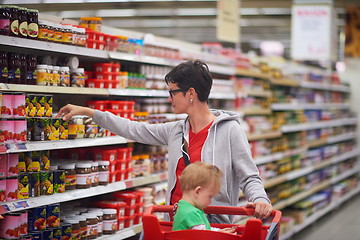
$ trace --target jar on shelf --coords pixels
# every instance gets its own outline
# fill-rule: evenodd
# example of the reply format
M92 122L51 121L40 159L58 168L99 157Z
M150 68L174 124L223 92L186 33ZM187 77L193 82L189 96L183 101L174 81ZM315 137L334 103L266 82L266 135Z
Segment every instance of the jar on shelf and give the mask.
M98 220L97 226L98 232L98 236L102 236L103 234L103 210L99 208L95 208L97 209L90 209L89 212L94 213L97 217L97 222Z
M64 170L65 170L65 190L72 190L76 189L76 176L75 163L65 163L59 165L59 169Z
M59 87L60 86L66 87L70 86L70 68L68 67L60 67L59 71L60 77Z
M89 19L88 17L89 24L90 25L88 25L90 29L97 32L101 32L102 17L101 19L101 17L90 17Z
M61 31L63 31L62 26L61 24L55 24L53 25L54 29L53 27L54 31L54 36L53 38L54 42L58 43L62 43L63 36L63 32Z
M86 43L87 37L85 28L78 28L78 42L79 46L85 47L86 45Z
M19 9L18 7L18 14L19 34L18 36L23 38L27 38L27 31L28 27L27 16L27 8L20 7Z
M98 232L97 228L98 228L97 224L98 224L97 216L96 214L92 212L87 212L89 213L85 213L81 214L84 215L86 217L87 221L87 239L96 239L98 236Z
M59 86L60 84L60 67L58 66L53 66L52 73L53 78L51 79L53 80L52 83L53 86Z
M63 32L62 39L62 43L70 45L72 44L73 38L72 27L69 25L62 25Z
M76 188L80 189L89 188L91 187L91 178L92 176L91 163L84 163L78 162L80 163L76 163L75 167L76 173Z
M1 6L0 9L0 35L9 35L10 33L10 8L9 10L8 6Z
M110 209L103 209L103 214L104 212L103 219L103 234L106 235L115 234L117 229L117 211L116 209L112 209L108 208Z
M67 218L64 220L64 224L65 223L71 224L71 239L78 240L80 239L81 230L79 220L72 218Z
M78 69L74 69L71 73L71 86L74 87L85 87L85 73L84 68L76 68Z
M46 85L53 85L53 75L52 70L53 72L53 66L51 65L47 65L47 76Z
M31 39L37 39L38 37L39 32L38 21L38 10L32 9L28 9L27 17L28 23L28 32L27 30L28 38Z
M47 22L48 29L47 34L47 40L50 42L54 42L54 24L50 22Z
M91 186L94 187L99 185L99 163L97 162L91 162L92 177L92 181Z
M109 182L109 168L110 162L108 161L98 161L99 167L99 185L107 185Z
M44 65L40 64L42 65L37 65L37 85L42 85L46 86L47 85L47 81L48 77L47 74L47 70L48 66L46 65Z
M46 21L39 21L38 24L39 31L38 35L38 39L42 41L48 41L48 35L49 29L48 22Z
M79 221L80 229L80 239L82 240L86 240L88 235L87 236L87 231L88 227L87 224L87 220L86 216L82 215L77 215L73 217L75 219Z

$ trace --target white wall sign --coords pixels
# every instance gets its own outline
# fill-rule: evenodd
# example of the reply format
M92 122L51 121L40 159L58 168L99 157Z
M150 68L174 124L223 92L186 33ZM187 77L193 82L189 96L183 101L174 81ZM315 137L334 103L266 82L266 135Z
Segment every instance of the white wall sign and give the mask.
M330 60L332 56L333 39L332 32L333 34L332 21L332 7L328 5L297 5L292 7L292 19L291 42L291 57L295 60Z
M240 39L240 35L239 12L239 0L218 0L217 7L217 39L221 41L231 42L235 43L239 43Z

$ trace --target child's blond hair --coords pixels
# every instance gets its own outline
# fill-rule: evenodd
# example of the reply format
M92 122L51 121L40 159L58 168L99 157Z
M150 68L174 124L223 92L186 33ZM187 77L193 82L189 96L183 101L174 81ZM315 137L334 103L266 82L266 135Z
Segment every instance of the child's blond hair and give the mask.
M187 166L183 171L179 178L180 182L180 187L182 192L194 190L197 186L205 187L209 186L213 184L219 192L220 189L221 181L223 174L220 169L213 165L201 162L196 162Z

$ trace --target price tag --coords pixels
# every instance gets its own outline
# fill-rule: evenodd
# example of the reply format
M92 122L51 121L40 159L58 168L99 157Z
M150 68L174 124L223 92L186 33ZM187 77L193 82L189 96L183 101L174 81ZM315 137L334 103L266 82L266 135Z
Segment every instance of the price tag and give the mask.
M18 143L17 145L16 143L16 148L20 150L26 150L27 148L26 144L24 143Z
M24 208L24 209L29 207L28 203L26 202L28 201L21 201L13 203L13 206L16 208L14 209Z

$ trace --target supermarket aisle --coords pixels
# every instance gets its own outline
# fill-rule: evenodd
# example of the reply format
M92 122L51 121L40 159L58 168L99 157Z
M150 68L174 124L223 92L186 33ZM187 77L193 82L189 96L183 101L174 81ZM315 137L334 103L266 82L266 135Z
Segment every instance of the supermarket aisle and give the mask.
M354 240L360 240L360 193L357 196L344 203L343 206L340 206L332 212L326 215L310 226L298 234L293 237L292 240Z

